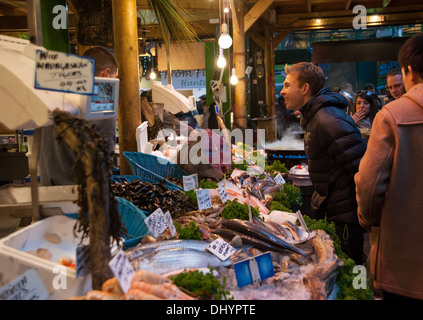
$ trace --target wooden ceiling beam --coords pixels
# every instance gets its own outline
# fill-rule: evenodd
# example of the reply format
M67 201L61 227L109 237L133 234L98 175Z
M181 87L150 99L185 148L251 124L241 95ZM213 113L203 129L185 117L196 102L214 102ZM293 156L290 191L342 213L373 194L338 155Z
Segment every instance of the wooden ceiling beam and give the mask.
M245 16L244 19L244 31L247 32L250 28L262 15L269 7L273 4L274 0L259 0L248 12Z

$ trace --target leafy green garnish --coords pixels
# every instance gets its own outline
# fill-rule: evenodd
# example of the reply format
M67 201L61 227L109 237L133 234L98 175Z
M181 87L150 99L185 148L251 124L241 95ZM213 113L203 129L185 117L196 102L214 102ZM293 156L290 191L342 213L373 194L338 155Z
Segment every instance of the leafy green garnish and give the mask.
M221 214L225 219L235 219L248 220L249 218L249 213L248 204L242 204L237 201L239 200L235 198L234 200L228 200L226 205ZM251 206L251 211L252 217L257 217L259 216L259 212L258 208Z
M265 171L269 173L274 176L275 176L279 173L289 173L288 169L286 168L285 163L282 163L278 160L274 160L272 164L270 165L266 165L265 167Z
M302 205L302 198L300 188L295 186L290 183L285 183L284 185L283 183L281 190L274 193L274 198L273 202L276 202L285 207L289 209L294 209L292 208L298 207Z
M220 283L218 279L214 276L212 272L212 267L209 272L205 274L198 270L187 272L182 272L175 276L170 277L174 284L191 292L195 294L205 301L207 299L224 300L234 299L229 297L228 298L229 291L225 290L226 277L223 277L223 284Z
M177 232L178 234L178 238L181 239L188 239L201 240L202 238L201 234L200 229L195 223L191 221L188 225L186 225L182 228L180 223L175 222L174 224Z

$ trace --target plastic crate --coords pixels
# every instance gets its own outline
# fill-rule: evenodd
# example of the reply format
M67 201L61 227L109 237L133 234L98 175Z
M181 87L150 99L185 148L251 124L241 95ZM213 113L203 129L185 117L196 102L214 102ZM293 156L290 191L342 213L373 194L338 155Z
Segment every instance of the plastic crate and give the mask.
M125 151L124 155L128 162L134 175L137 175L143 177L147 177L153 179L161 179L171 177L182 179L181 177L189 175L184 170L174 163L165 159L161 158L160 159L156 156L144 153L138 152L131 152ZM180 190L184 189L172 183L175 186Z
M114 175L110 178L115 182L126 182L130 183L135 180L141 180L142 182L157 183L161 182L164 178L160 177L161 178L155 177L151 178L143 176L133 175ZM165 187L170 190L183 190L182 188L166 180L165 181Z
M142 238L150 233L144 221L149 213L138 208L132 203L124 198L116 197L118 204L117 208L121 216L121 221L125 226L127 230L127 236L123 236L124 240L124 246L128 248L132 247L136 245L140 242Z

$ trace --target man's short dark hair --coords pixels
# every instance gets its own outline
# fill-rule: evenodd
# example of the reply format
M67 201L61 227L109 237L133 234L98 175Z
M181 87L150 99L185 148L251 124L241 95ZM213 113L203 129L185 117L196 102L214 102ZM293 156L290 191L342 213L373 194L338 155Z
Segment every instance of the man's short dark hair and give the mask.
M420 33L410 38L404 43L399 52L398 59L399 65L403 68L405 73L408 73L408 66L411 66L413 70L419 74L419 76L423 78L423 33Z
M117 72L119 67L119 64L115 56L111 52L106 49L102 47L93 47L84 52L84 56L89 57L91 57L96 59L96 76L97 76L104 70L108 68L110 68L110 73L113 73L112 74Z
M392 76L401 75L402 77L402 73L400 68L395 67L391 69L387 75L388 76Z
M318 92L324 87L325 81L325 76L323 70L318 66L310 62L301 62L290 66L286 65L285 70L286 74L296 73L300 85L304 85L305 83L309 84L312 95L314 95Z

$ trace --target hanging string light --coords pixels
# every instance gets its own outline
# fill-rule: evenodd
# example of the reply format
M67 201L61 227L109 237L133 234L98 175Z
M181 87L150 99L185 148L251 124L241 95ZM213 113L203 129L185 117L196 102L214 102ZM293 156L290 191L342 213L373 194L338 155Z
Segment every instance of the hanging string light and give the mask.
M217 66L221 69L225 68L226 64L226 60L223 53L223 48L220 47L220 51L219 56L217 62Z
M230 79L230 83L233 85L236 85L238 83L238 79L236 75L236 69L234 68L232 68L232 74Z

